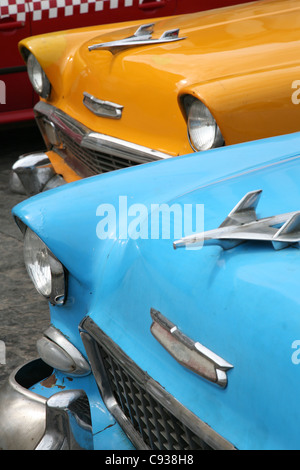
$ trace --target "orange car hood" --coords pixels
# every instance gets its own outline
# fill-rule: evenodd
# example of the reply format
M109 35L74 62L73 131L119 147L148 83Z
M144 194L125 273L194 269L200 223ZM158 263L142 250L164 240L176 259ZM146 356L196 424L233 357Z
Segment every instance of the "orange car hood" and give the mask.
M126 49L114 54L107 50L89 50L89 46L127 38L132 35L143 22L138 21L83 29L30 38L20 43L21 52L24 47L32 51L40 62L53 86L50 102L94 130L145 145L149 145L148 136L152 147L170 154L187 153L191 151L186 138L186 123L178 102L180 95L188 92L197 96L205 102L206 98L201 95L201 87L213 83L215 90L234 77L247 76L266 71L299 66L300 16L300 7L298 0L266 0L235 7L223 8L219 10L154 20L153 40L159 38L165 31L180 28L179 36L184 40L167 44L142 46ZM94 116L82 103L84 91L102 100L110 101L124 106L122 123ZM169 128L174 138L171 144ZM178 151L178 141L184 142Z

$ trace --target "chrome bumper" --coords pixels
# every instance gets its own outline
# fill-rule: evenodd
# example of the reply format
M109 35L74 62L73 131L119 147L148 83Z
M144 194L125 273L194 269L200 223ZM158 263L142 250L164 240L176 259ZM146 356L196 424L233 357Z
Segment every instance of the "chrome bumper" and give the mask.
M0 390L0 449L7 450L72 450L93 449L93 442L90 412L87 398L85 392L78 390L72 390L60 392L47 399L28 390L30 386L34 384L33 380L41 380L50 375L52 370L40 360L35 360L14 371L10 376L7 382Z
M56 174L47 155L42 152L38 153L22 155L15 163L12 168L10 178L10 189L14 192L30 196L65 184L64 180L61 176Z

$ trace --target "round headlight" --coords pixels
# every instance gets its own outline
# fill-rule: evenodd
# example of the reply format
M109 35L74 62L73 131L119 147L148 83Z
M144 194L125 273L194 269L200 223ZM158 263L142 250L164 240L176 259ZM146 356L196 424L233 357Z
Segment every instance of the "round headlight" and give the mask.
M34 55L30 53L27 60L27 69L30 81L36 93L38 93L41 97L46 99L49 97L51 90L51 85L45 73L37 60Z
M50 301L54 305L59 305L64 303L65 299L65 272L62 265L47 247L45 244L31 229L27 228L25 233L24 244L24 258L27 271L35 286L38 292Z
M214 118L207 107L200 101L194 98L193 100L187 107L188 129L189 140L194 151L204 151L213 148L224 146L224 140L219 128Z

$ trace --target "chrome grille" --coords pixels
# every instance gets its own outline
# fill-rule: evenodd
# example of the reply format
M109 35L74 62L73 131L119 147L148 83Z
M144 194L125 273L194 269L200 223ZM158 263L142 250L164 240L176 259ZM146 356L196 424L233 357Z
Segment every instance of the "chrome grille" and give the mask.
M84 394L80 397L69 406L69 410L73 412L80 421L91 424L91 418L89 401L86 395Z
M71 168L81 177L85 177L108 172L172 157L171 156L156 150L111 136L95 132L73 118L59 109L40 100L36 105L34 109L37 123L42 134L48 150L53 150L60 155ZM51 124L57 138L55 142L47 134L45 126L46 121Z
M90 317L86 317L81 324L81 336L97 383L104 403L137 449L168 450L209 450L216 449L233 450L234 446L226 440L179 402L135 363L96 325Z
M137 165L138 163L131 160L115 156L111 153L109 154L103 153L84 147L79 144L65 133L59 130L59 135L64 147L64 151L68 160L68 163L73 167L75 171L78 170L84 176L91 176Z
M211 450L211 448L165 408L140 385L131 374L124 370L123 366L115 360L111 354L102 347L98 345L113 395L127 418L129 419L134 428L140 435L147 446L153 450Z

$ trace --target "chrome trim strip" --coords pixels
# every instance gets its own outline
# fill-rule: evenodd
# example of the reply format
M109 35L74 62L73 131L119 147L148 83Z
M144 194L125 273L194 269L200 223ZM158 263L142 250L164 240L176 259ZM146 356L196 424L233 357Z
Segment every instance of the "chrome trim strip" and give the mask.
M292 212L259 219L256 214L256 208L263 190L248 192L235 207L224 221L218 228L186 237L173 243L174 249L191 245L195 247L199 246L214 245L219 245L225 250L233 248L238 245L247 241L258 242L271 242L275 250L279 250L287 247L293 245L300 247L300 211Z
M114 156L117 156L130 159L138 163L145 163L149 162L149 158L150 156L152 161L171 158L172 156L156 151L140 145L121 140L116 138L93 132L91 132L82 139L81 146L96 151L107 153L113 152Z
M124 106L107 101L101 100L86 92L84 92L83 104L94 114L97 116L114 119L121 119Z
M158 311L152 308L150 313L153 321L150 330L153 335L158 341L178 363L192 371L203 378L223 388L227 387L227 371L233 368L233 366L210 350L198 342L195 342L179 330L178 327L171 322Z
M97 344L102 344L108 349L111 355L116 356L118 361L121 361L123 367L140 383L142 387L170 412L208 445L212 448L218 450L236 450L234 446L221 436L168 393L160 384L153 379L126 355L93 321L90 317L86 317L82 322L80 326L80 332L92 369L95 379L97 383L103 400L106 406L122 428L137 449L148 449L146 445L122 411L112 393Z
M126 158L141 164L163 159L171 158L172 156L149 148L120 139L99 133L93 131L71 117L59 109L40 100L34 108L38 125L40 120L42 120L44 115L71 138L84 148L88 148L98 152L108 153L121 157ZM43 135L43 130L41 125L39 125L40 129Z
M154 29L155 23L143 25L142 24L132 36L119 40L101 43L93 45L88 47L89 51L101 49L107 50L114 54L129 48L132 47L161 44L179 41L187 38L185 37L179 38L179 29L174 29L166 31L157 39L153 39L152 36Z

